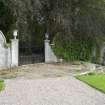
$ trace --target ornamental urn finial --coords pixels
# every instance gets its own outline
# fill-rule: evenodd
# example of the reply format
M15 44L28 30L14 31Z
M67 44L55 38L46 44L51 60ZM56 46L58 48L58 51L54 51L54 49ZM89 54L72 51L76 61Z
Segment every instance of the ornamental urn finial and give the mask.
M18 34L18 30L14 30L13 34L14 38L15 39L16 39Z

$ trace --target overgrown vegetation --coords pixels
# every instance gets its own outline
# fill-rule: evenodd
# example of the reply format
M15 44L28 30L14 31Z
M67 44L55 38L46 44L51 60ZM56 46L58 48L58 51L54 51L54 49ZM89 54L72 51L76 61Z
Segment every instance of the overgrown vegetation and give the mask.
M69 1L71 4L70 10L66 16L69 16L68 23L70 25L67 25L70 28L63 28L61 32L57 32L54 40L55 46L55 48L54 49L57 55L60 56L68 61L68 60L72 61L73 60L93 61L93 62L97 63L98 60L99 62L100 52L100 46L102 46L102 44L105 38L104 24L105 18L105 14L104 10L105 8L105 4L104 0L80 0L72 1L73 0ZM96 50L96 54L93 56L94 47ZM64 13L60 15L64 15L62 16L66 15ZM67 10L68 10L68 8L64 8ZM65 17L64 20L66 19ZM66 5L65 3L64 5ZM66 24L66 22L64 23Z
M88 41L81 40L79 41L74 41L76 40L69 42L65 41L65 43L62 39L61 41L63 41L59 43L59 41L56 41L55 45L54 50L58 57L61 58L65 59L67 61L73 61L77 60L86 61L91 61L92 59L92 51L93 45L92 47L93 42L88 40Z
M15 18L13 17L13 13L10 8L8 4L9 3L5 1L7 0L0 0L0 31L1 29L6 36L8 43L9 41L9 39L12 38L11 34L11 30L13 30L13 25L15 22Z
M100 55L100 47L103 43L105 39L105 11L104 13L105 7L105 0L17 0L19 1L11 0L0 0L0 30L3 30L8 40L12 36L12 32L16 27L19 31L19 35L20 43L21 45L25 45L29 47L33 45L42 45L43 47L44 39L44 35L47 31L48 32L50 36L51 42L55 43L54 50L58 57L63 58L67 61L79 60L86 61L93 61L97 63L99 59ZM93 56L93 51L95 47L97 53ZM29 53L30 51L32 49L29 49Z

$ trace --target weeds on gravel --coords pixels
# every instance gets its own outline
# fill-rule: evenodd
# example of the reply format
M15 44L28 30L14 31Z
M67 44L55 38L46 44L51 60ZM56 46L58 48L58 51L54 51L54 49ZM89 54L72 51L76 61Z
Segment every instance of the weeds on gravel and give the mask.
M4 88L4 81L2 80L0 80L0 90L1 92Z

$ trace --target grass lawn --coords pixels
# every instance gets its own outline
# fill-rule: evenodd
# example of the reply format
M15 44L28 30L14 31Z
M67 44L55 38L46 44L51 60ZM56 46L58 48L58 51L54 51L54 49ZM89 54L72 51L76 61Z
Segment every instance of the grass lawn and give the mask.
M91 75L87 75L77 76L76 78L82 81L95 88L105 93L105 74L95 74Z
M0 91L2 91L4 87L4 81L2 80L0 80Z

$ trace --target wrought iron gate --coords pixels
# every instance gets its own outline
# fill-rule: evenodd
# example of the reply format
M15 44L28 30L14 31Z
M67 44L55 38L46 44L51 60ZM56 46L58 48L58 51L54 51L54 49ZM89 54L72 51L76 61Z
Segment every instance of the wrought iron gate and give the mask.
M19 49L19 65L22 65L31 64L44 62L44 46L40 45L42 46L37 45L39 46L34 45L36 46L20 46Z

